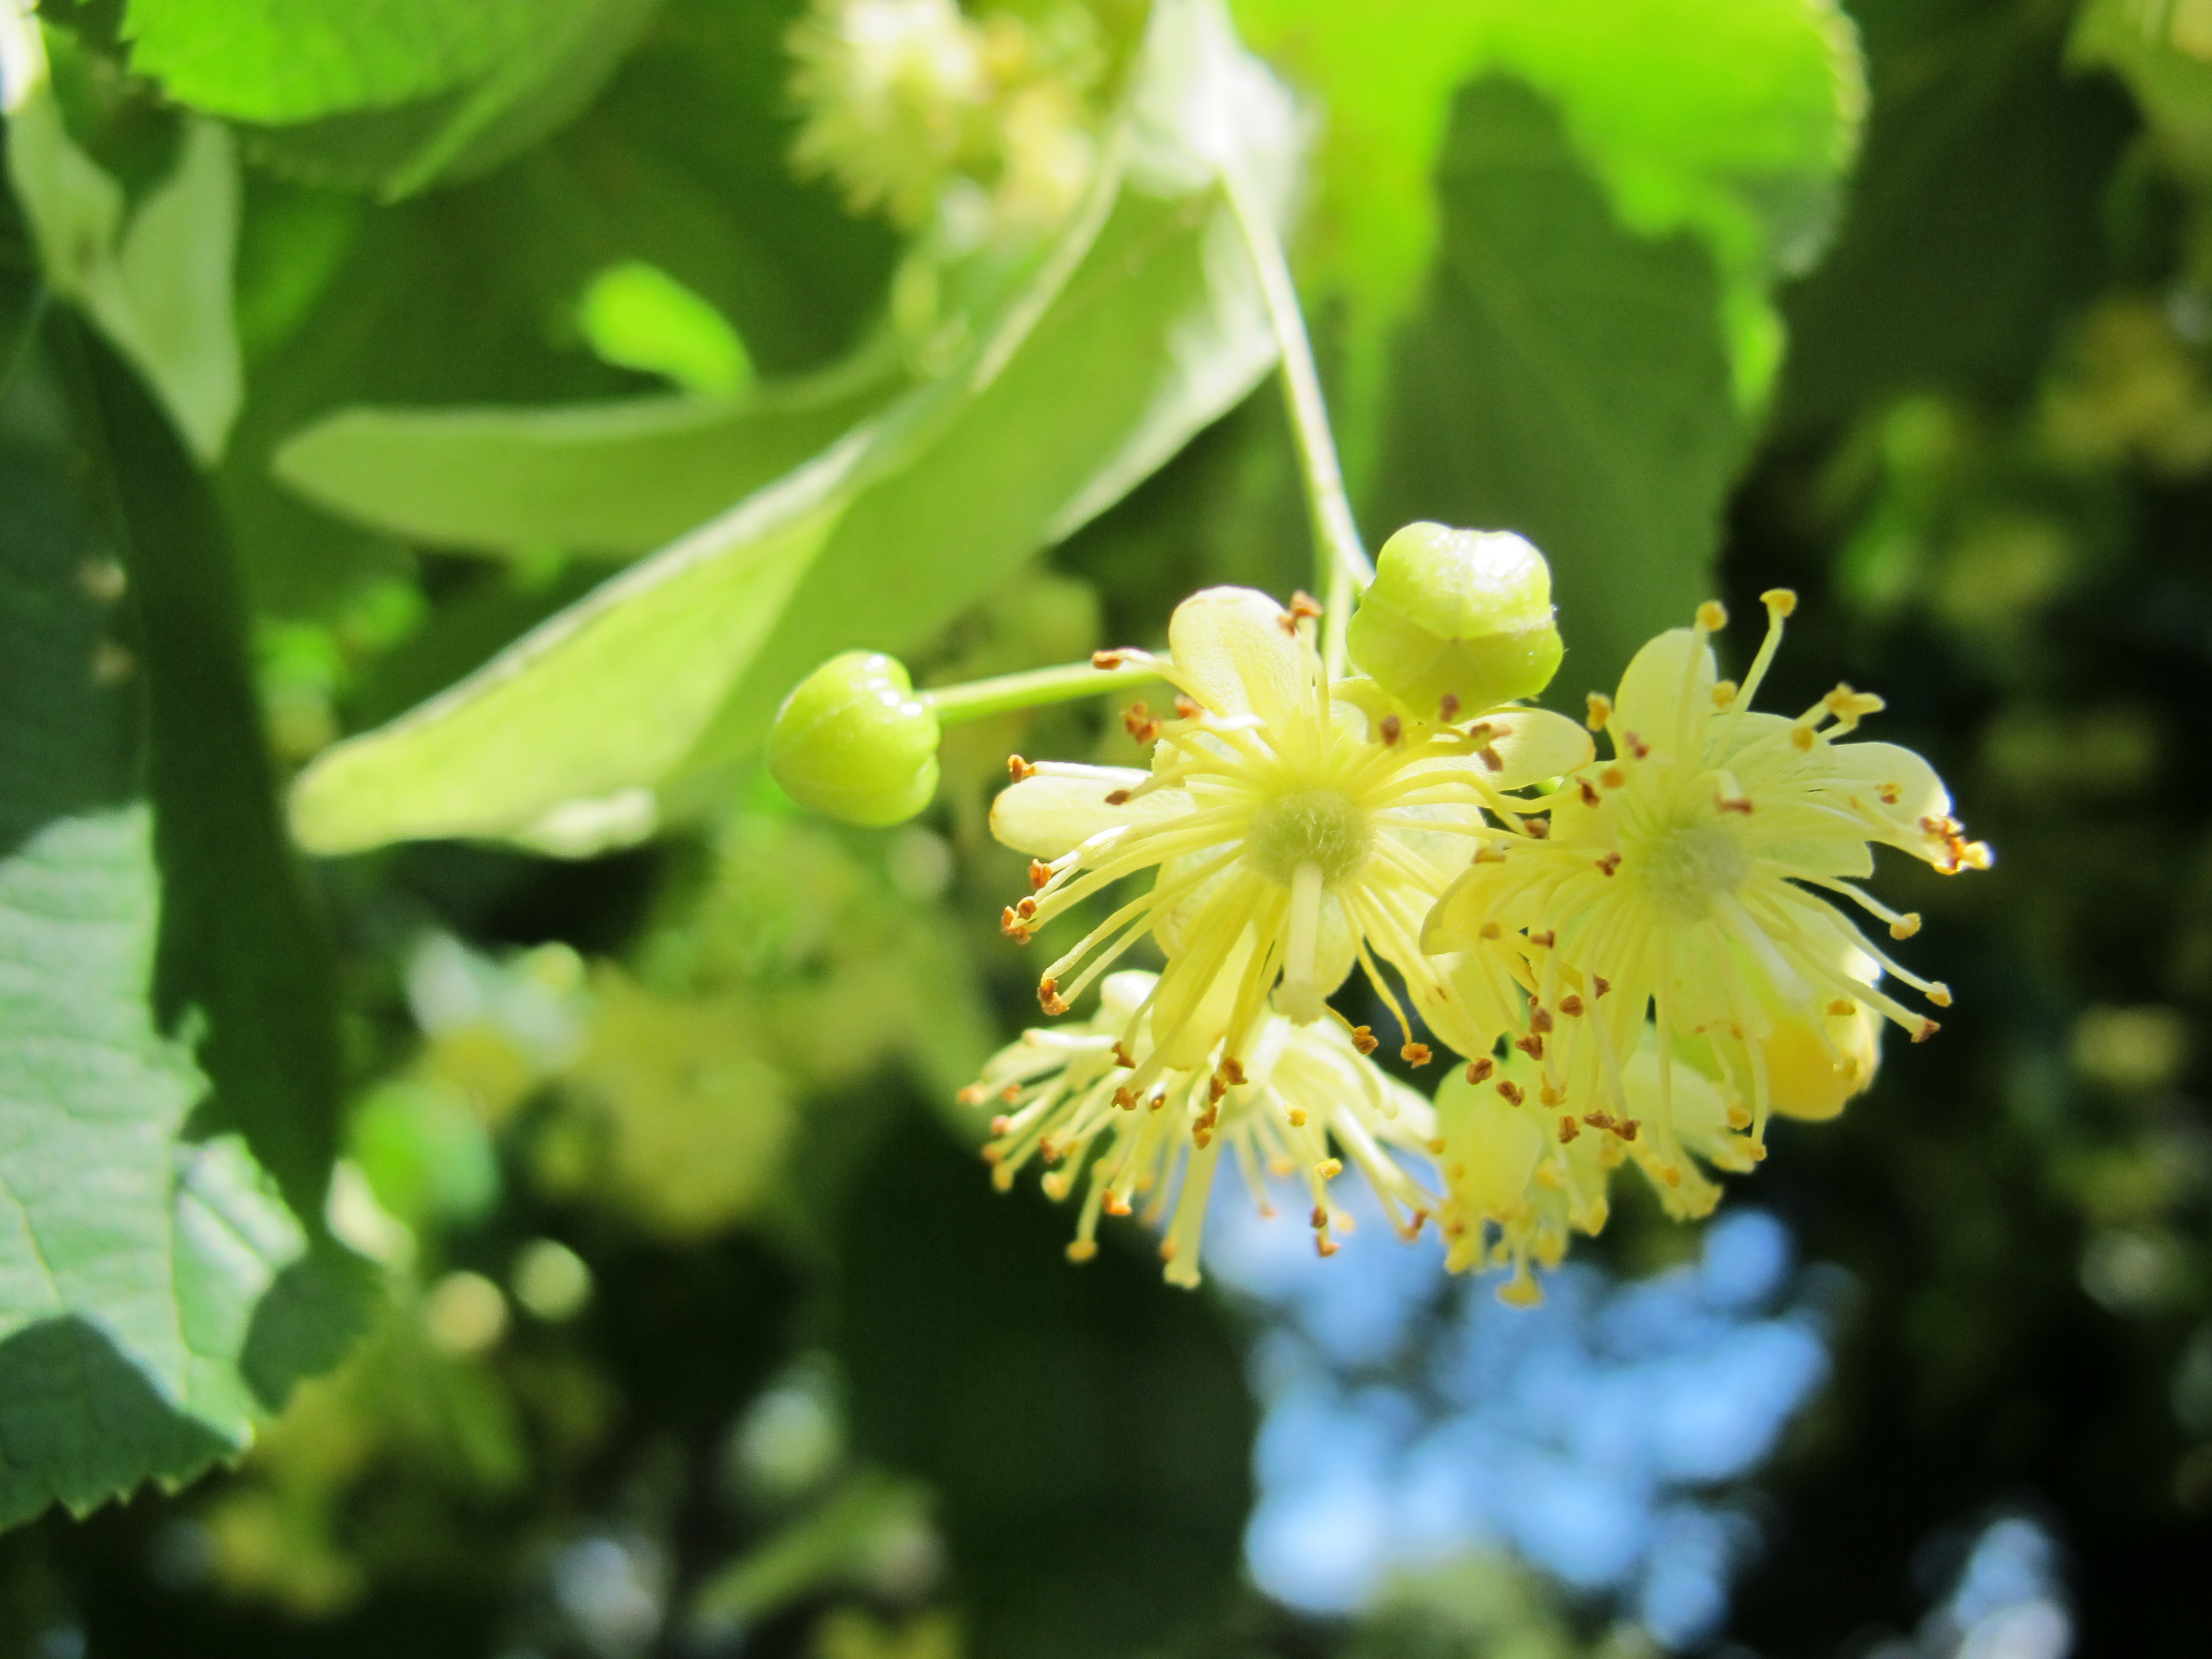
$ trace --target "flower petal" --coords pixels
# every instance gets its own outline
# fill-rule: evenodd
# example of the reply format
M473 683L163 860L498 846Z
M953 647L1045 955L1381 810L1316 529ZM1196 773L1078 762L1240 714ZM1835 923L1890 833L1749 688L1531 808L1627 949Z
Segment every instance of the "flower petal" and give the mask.
M1107 795L1146 784L1152 775L1139 769L1117 768L1060 768L1019 781L1000 793L993 804L989 818L994 836L1005 845L1040 858L1057 859L1102 830L1132 823L1172 818L1194 810L1189 796L1181 791L1156 791L1117 805L1107 805Z
M1178 605L1169 623L1170 648L1176 669L1196 687L1202 699L1224 715L1255 714L1271 725L1294 718L1311 706L1307 649L1284 626L1289 614L1267 594L1245 587L1219 586L1200 591Z
M1485 715L1482 723L1490 726L1494 735L1490 745L1504 763L1504 771L1488 775L1492 786L1504 791L1521 788L1571 771L1592 760L1595 750L1589 733L1581 723L1553 711L1532 708L1510 710Z
M1711 693L1717 674L1710 647L1695 629L1680 629L1666 631L1644 645L1632 659L1621 679L1609 724L1618 744L1631 732L1684 760L1702 760L1701 739L1713 709Z

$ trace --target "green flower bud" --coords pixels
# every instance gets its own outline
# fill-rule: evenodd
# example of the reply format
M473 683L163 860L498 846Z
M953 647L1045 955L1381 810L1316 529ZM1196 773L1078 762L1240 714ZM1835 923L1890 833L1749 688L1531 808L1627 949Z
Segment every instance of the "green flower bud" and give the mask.
M1548 564L1536 547L1513 532L1462 530L1418 521L1393 534L1380 551L1376 576L1349 624L1347 641L1352 659L1410 712L1424 719L1462 710L1469 714L1542 691L1559 666L1564 647L1556 627Z
M939 726L930 707L914 695L908 672L901 663L882 653L854 651L833 658L797 686L781 707L769 738L767 764L777 784L802 805L845 822L873 827L890 826L913 817L928 804L938 784Z

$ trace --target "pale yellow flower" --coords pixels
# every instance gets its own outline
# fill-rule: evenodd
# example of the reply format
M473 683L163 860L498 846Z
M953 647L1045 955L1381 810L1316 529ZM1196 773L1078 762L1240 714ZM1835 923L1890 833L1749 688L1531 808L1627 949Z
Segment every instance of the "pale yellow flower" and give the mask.
M1447 1196L1438 1216L1452 1271L1512 1269L1498 1296L1510 1304L1530 1306L1542 1297L1533 1268L1558 1267L1573 1232L1597 1235L1609 1218L1612 1172L1632 1161L1649 1177L1668 1213L1686 1220L1710 1213L1721 1192L1704 1174L1703 1164L1735 1173L1748 1170L1764 1154L1759 1146L1732 1122L1730 1103L1719 1085L1691 1065L1676 1066L1669 1080L1673 1133L1666 1151L1644 1125L1661 1109L1661 1066L1656 1034L1648 1024L1621 1072L1625 1111L1578 1115L1545 1101L1543 1067L1522 1048L1510 1052L1502 1064L1480 1059L1446 1081L1437 1095L1439 1157Z
M1433 1032L1461 1053L1481 1054L1519 1019L1519 993L1425 954L1419 938L1431 908L1492 823L1518 824L1513 791L1581 765L1592 751L1585 732L1559 714L1515 708L1425 722L1403 720L1365 680L1329 682L1312 636L1317 607L1303 599L1289 611L1253 589L1223 587L1200 592L1176 609L1162 672L1181 693L1169 718L1133 709L1131 728L1156 746L1152 770L1013 762L1018 781L994 804L992 826L1001 842L1032 854L1033 896L1005 911L1004 929L1024 943L1048 922L1127 878L1156 872L1149 889L1124 902L1043 970L1038 994L1048 1013L1058 1013L1143 937L1156 937L1168 962L1144 1008L1157 1046L1124 1086L1142 1096L1165 1071L1200 1068L1214 1052L1228 1082L1249 1064L1271 1005L1302 1025L1330 1015L1325 1000L1359 964L1401 1025L1407 1059L1428 1058L1382 964L1395 967Z
M1437 1203L1401 1159L1426 1154L1436 1127L1428 1102L1378 1070L1337 1024L1297 1025L1273 1015L1264 1023L1237 1083L1226 1083L1213 1066L1157 1071L1141 1096L1130 1097L1123 1082L1150 1054L1148 1007L1157 976L1127 970L1105 979L1098 1014L1079 1025L1030 1030L994 1058L963 1102L998 1107L985 1156L1002 1191L1033 1158L1048 1166L1042 1184L1049 1196L1062 1200L1085 1185L1072 1260L1093 1256L1099 1218L1141 1211L1148 1224L1167 1224L1161 1249L1170 1283L1196 1285L1207 1203L1221 1153L1232 1150L1257 1203L1268 1211L1267 1178L1299 1180L1307 1188L1317 1246L1325 1256L1337 1249L1332 1232L1348 1224L1329 1200L1327 1188L1348 1161L1372 1187L1399 1235L1411 1239Z
M1481 974L1517 981L1533 994L1523 1046L1538 1064L1537 1103L1579 1121L1639 1117L1638 1155L1692 1212L1710 1205L1684 1146L1692 1140L1689 1092L1717 1085L1732 1128L1761 1138L1770 1113L1829 1116L1872 1075L1872 1015L1898 1023L1919 1041L1937 1026L1879 987L1885 973L1948 1006L1949 992L1905 969L1866 938L1833 900L1847 899L1905 939L1919 927L1853 884L1873 872L1872 845L1891 845L1947 872L1989 866L1989 848L1965 839L1941 781L1923 757L1895 744L1839 741L1881 701L1842 686L1796 719L1753 713L1748 704L1773 658L1793 597L1779 590L1766 596L1770 630L1742 688L1718 680L1708 635L1724 621L1717 605L1704 607L1694 627L1663 634L1638 653L1612 702L1593 696L1591 721L1613 738L1614 758L1579 769L1546 799L1549 817L1496 836L1432 914L1423 942L1432 951L1471 951ZM1646 1110L1631 1109L1627 1072L1650 1018L1658 1029L1656 1091Z

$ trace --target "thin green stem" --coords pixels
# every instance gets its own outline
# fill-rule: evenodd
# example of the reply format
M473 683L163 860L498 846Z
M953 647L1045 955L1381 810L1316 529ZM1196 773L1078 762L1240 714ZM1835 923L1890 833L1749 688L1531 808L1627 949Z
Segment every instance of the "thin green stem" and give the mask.
M1147 684L1163 678L1157 665L1146 661L1127 661L1115 669L1102 669L1085 662L1009 674L958 685L922 689L915 693L943 725L951 725L1030 708L1115 691L1125 687Z
M1223 169L1224 187L1250 253L1279 350L1284 392L1301 465L1316 543L1318 581L1325 606L1326 658L1332 676L1344 672L1346 627L1357 590L1372 581L1375 572L1353 518L1304 318L1285 252L1273 223L1240 168L1232 163Z

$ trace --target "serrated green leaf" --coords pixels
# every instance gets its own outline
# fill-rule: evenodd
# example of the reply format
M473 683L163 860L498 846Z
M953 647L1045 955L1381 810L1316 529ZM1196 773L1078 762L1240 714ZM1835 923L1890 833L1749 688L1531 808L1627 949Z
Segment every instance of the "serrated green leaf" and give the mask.
M1684 623L1709 591L1723 501L1738 459L1740 429L1715 306L1719 283L1705 247L1685 234L1651 240L1622 228L1545 100L1521 82L1492 78L1461 94L1437 181L1444 236L1428 306L1402 342L1377 494L1391 523L1419 518L1516 530L1534 538L1550 557L1569 657L1555 684L1562 696L1611 686L1637 646L1662 628Z
M573 117L599 88L645 25L655 0L131 0L124 24L133 70L157 82L174 100L258 127L251 143L258 157L307 179L405 196L441 178L465 177L507 160Z
M1723 279L1716 309L1726 319L1738 390L1747 404L1763 393L1778 361L1781 335L1766 294L1777 274L1802 270L1818 251L1852 151L1865 93L1850 23L1830 0L1396 0L1350 7L1328 0L1235 0L1237 16L1255 45L1321 94L1325 118L1319 198L1302 264L1310 285L1348 298L1349 393L1361 405L1375 393L1391 331L1413 309L1439 233L1431 188L1455 88L1482 73L1509 73L1544 91L1558 106L1576 151L1603 183L1623 222L1647 235L1687 228L1705 240Z
M1109 179L1048 255L1039 276L946 377L921 386L814 462L601 589L453 690L393 725L333 747L303 774L294 794L295 832L314 851L348 852L405 837L494 835L574 852L644 836L670 807L714 798L732 768L753 751L787 688L830 654L854 645L902 651L941 626L1041 546L1079 527L1251 387L1275 350L1231 216L1211 182L1216 163L1188 139L1172 154L1177 112L1220 110L1189 95L1196 1L1160 8L1139 88L1141 170L1116 196ZM1238 58L1231 100L1275 99L1273 131L1291 128L1271 82ZM1278 185L1291 158L1280 149L1265 159Z
M152 1480L173 1484L241 1449L303 1368L333 1358L361 1289L341 1253L315 1245L248 1143L313 1166L316 1114L330 1105L297 1061L331 1011L274 916L295 905L263 778L257 829L251 795L215 810L200 792L238 786L241 756L261 758L237 658L237 622L215 615L228 591L201 561L198 474L131 370L64 313L52 311L14 358L0 400L0 1525L58 1503L80 1512ZM304 1200L319 1194L320 1170L294 1168ZM188 1129L214 1079L216 1109ZM134 476L118 489L117 457L129 458ZM240 956L225 969L208 950Z
M889 402L904 383L895 362L877 353L820 379L770 386L739 400L671 397L550 409L344 409L307 428L276 453L276 475L310 500L339 514L431 544L532 556L555 548L574 553L631 556L662 545L799 465Z
M124 26L134 70L158 81L173 99L247 122L292 123L355 109L387 107L480 80L531 45L532 36L575 0L473 0L456 6L445 0L130 0Z

